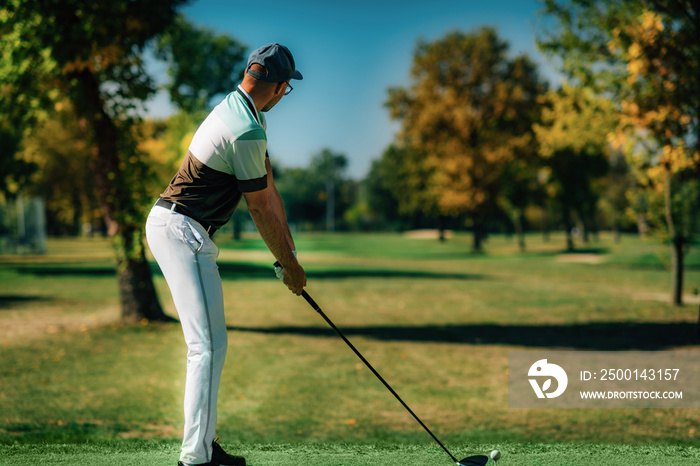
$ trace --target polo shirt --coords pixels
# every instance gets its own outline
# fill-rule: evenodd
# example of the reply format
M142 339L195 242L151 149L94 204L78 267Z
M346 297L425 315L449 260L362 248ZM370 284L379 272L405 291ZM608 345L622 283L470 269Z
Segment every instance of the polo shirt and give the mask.
M267 174L265 163L267 145L265 117L257 112L249 95L239 86L237 90L229 94L212 111L195 132L182 165L164 192L160 197L177 205L178 211L198 221L206 222L218 229L228 222L245 192L254 192L267 188Z

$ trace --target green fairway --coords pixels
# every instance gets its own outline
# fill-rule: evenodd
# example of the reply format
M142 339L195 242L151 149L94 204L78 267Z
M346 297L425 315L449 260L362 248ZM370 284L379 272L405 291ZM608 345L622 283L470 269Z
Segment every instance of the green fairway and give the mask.
M699 464L700 417L695 409L508 409L507 350L697 350L698 301L692 290L700 285L700 254L693 249L686 262L686 305L680 309L669 306L670 275L665 247L630 236L617 245L606 236L573 254L563 254L563 236L544 242L539 235L528 236L528 252L518 253L515 239L492 236L485 255L469 254L470 236L458 235L444 243L398 235L304 235L297 240L300 260L307 270L310 294L430 428L459 456L503 450L503 464ZM0 257L0 465L49 464L175 464L181 432L186 349L179 324L120 325L117 289L108 242L101 240L51 240L46 257ZM239 243L220 237L220 271L224 280L229 346L219 397L218 433L224 445L239 445L254 466L280 463L366 465L448 464L449 459L312 309L273 278L272 257L260 240L250 236ZM154 267L156 284L167 314L176 315L165 281Z
M271 466L283 464L295 464L309 466L407 466L448 465L453 464L449 457L435 447L420 447L403 445L390 447L383 447L343 444L276 444L272 445L246 445L238 447L232 446L231 450L246 457L249 464L257 466ZM697 465L700 460L700 449L691 447L558 444L507 444L500 445L503 455L498 464L510 466L586 466L597 464L608 466L657 465L671 464L681 466ZM66 466L172 466L178 454L178 445L158 443L141 443L131 444L123 443L80 445L40 445L5 447L0 446L1 464L5 466L24 466L28 464L46 464ZM474 445L469 448L470 453L488 454L489 445Z

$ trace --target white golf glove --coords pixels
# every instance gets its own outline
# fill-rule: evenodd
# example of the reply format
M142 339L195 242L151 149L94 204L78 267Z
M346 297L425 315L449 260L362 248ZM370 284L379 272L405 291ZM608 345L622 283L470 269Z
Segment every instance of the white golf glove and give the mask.
M285 280L284 279L284 268L280 265L275 267L275 274L277 278L281 281ZM295 258L297 257L297 253L295 249L292 252Z

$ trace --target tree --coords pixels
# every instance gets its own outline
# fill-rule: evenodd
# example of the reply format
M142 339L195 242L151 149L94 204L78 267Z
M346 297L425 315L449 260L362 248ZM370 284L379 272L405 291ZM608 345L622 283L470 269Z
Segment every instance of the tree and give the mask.
M628 228L632 224L638 220L637 215L633 215L628 218L627 214L630 208L631 204L628 194L633 190L633 177L631 173L630 168L622 151L618 150L612 150L609 160L609 170L603 184L604 191L602 201L601 209L605 211L610 225L613 231L614 240L617 244L620 240L622 228ZM645 231L640 231L640 236L644 235Z
M534 126L542 155L549 170L551 191L560 208L566 232L567 250L574 250L574 245L571 231L574 226L573 214L576 213L583 227L585 238L594 216L599 196L595 188L595 183L608 173L610 153L608 139L608 135L615 130L616 118L611 102L595 97L590 89L573 87L566 85L559 91L550 91L543 99L545 106L542 115L542 123Z
M390 146L384 152L380 158L372 162L370 169L364 181L364 185L366 190L366 200L373 224L378 228L397 227L402 216L400 210L401 195L394 195L391 185L392 180L400 181L406 179L396 171L404 165L399 164L393 165L388 153L394 150L394 146Z
M337 191L341 186L343 180L342 176L347 167L347 158L344 154L334 153L329 149L325 148L311 159L311 167L318 175L321 181L325 184L325 188L321 192L321 198L325 200L326 206L326 230L331 232L335 230L336 206L336 199Z
M672 280L671 302L675 305L682 304L684 254L691 243L700 206L698 180L700 176L700 87L697 80L700 75L700 14L698 3L688 0L545 0L544 18L554 22L539 30L545 31L538 41L542 49L561 58L564 71L574 80L614 99L619 103L619 123L613 143L625 152L632 170L637 176L637 188L643 190L637 197L646 207L662 204L662 214L652 207L643 212L649 224L671 244Z
M45 50L35 50L31 41L24 41L23 37L40 25L40 18L32 18L21 24L12 24L12 19L9 15L12 7L16 7L17 1L0 8L0 116L0 164L2 171L0 178L0 194L13 195L27 185L32 174L37 170L38 166L15 156L21 148L22 140L33 124L40 118L46 116L46 109L50 108L59 94L52 76L54 65Z
M372 210L387 223L392 224L400 229L404 226L410 228L424 228L433 227L437 221L441 228L444 224L436 213L437 207L435 200L429 193L427 187L427 176L420 176L416 171L429 169L422 164L425 158L422 152L408 146L399 146L392 144L384 150L380 159L373 162L366 180L368 189L368 201ZM441 229L441 237L445 234Z
M148 43L174 21L176 8L182 4L183 0L136 0L128 2L91 2L84 0L9 0L0 10L0 47L3 51L0 80L3 95L14 95L12 105L1 105L2 114L24 113L27 117L19 122L27 129L32 121L41 118L48 103L62 95L69 99L76 113L83 138L90 144L90 168L93 173L104 220L114 248L123 319L128 322L166 319L156 296L144 250L142 222L146 200L142 187L144 178L150 176L137 148L132 130L136 106L154 91L153 82L144 70L141 54Z
M25 138L21 152L18 156L18 160L24 160L36 165L38 169L25 188L25 193L41 196L46 202L47 231L49 235L80 235L84 224L94 225L100 222L99 204L95 196L94 178L87 166L91 157L90 145L82 138L75 113L67 102L58 102L50 117L37 124L33 129L30 137Z
M287 213L290 222L308 222L314 225L325 224L326 230L331 231L335 228L336 219L342 219L344 213L355 200L355 183L346 178L347 158L343 153L334 153L331 149L325 148L311 157L309 168L286 168L281 171L275 182L278 189L284 200Z
M505 167L514 159L525 156L533 150L532 123L537 120L537 96L545 90L545 86L538 76L535 65L525 55L510 59L507 55L508 44L498 38L492 28L482 28L472 34L453 32L431 43L420 41L415 49L411 74L414 83L408 88L391 88L387 104L393 118L401 121L402 126L395 145L405 155L410 155L411 166L404 171L412 178L405 183L423 189L401 193L406 197L404 205L450 217L469 216L474 232L473 250L481 252L487 218L499 209L498 198L502 186Z
M157 56L168 64L168 74L173 80L166 86L173 102L188 114L198 114L210 110L213 98L232 91L243 76L246 61L245 46L236 40L225 34L218 34L206 28L194 26L179 14L174 22L158 40L156 46Z
M505 212L509 213L518 239L519 248L522 253L526 250L525 235L526 221L525 211L531 205L544 206L546 197L546 187L542 178L544 168L542 160L537 155L533 154L528 157L522 157L516 158L506 165L503 175L503 184L499 199L499 204Z

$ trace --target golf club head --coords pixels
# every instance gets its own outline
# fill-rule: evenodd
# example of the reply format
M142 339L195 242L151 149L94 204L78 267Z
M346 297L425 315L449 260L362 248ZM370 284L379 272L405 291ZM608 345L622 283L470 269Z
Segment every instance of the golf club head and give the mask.
M457 464L461 466L486 466L489 460L489 457L484 455L473 455L475 456L470 456L460 460Z

